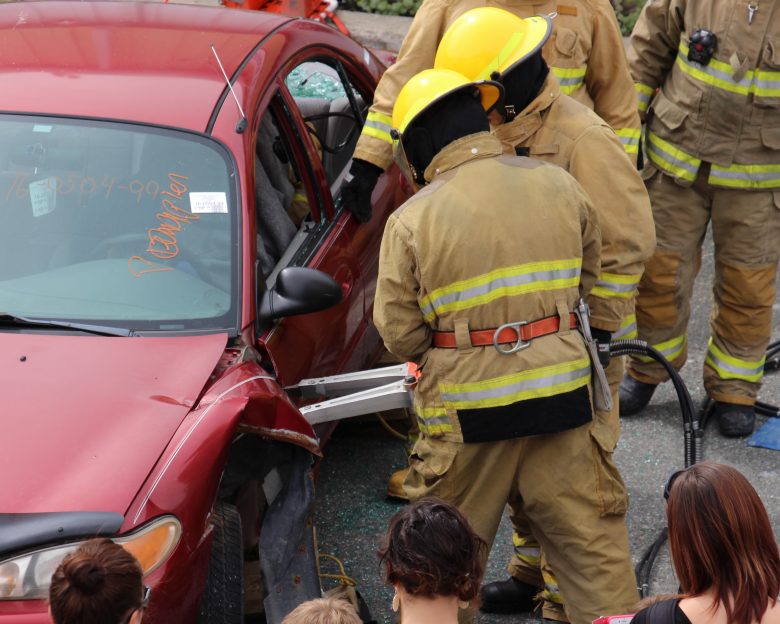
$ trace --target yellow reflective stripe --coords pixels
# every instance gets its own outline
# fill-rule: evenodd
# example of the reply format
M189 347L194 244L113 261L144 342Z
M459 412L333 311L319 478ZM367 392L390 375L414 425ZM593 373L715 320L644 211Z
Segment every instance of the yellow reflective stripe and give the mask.
M564 603L557 581L553 575L542 569L542 573L544 584L543 597L544 599L554 603L563 605Z
M366 121L374 122L375 123L385 125L388 129L392 129L392 116L373 111L369 111Z
M571 68L551 67L551 70L558 80L560 87L562 93L569 95L584 85L584 79L588 66L584 65L576 68Z
M756 189L764 189L780 187L780 164L756 164L748 165L734 164L728 167L723 167L713 164L708 181L711 185L733 188Z
M457 384L440 384L441 397L446 406L452 409L477 409L504 406L523 400L553 396L574 390L588 384L590 377L590 361L586 358L535 369L528 370L482 381Z
M753 75L753 71L748 71L740 81L734 81L732 77L733 70L731 66L715 59L711 59L708 65L703 65L687 60L688 46L681 41L676 63L680 70L699 81L730 92L746 95L750 93Z
M759 70L755 72L753 84L753 90L755 95L763 97L780 97L780 72L776 71L769 71Z
M752 382L756 382L760 381L763 375L765 360L765 354L759 361L752 361L744 360L728 355L718 348L713 342L711 337L708 344L708 352L705 362L713 368L721 379L737 379Z
M734 70L729 63L713 58L707 65L703 65L689 61L687 57L688 45L681 41L679 48L676 64L683 72L702 82L724 90L742 95L754 94L763 97L780 97L780 72L761 70L748 70L738 82L733 77Z
M701 161L700 159L688 154L659 137L651 131L647 131L647 153L651 161L661 169L677 177L691 182L695 181Z
M682 335L651 346L661 353L667 361L671 362L681 355L685 349L687 334ZM639 359L644 362L655 362L655 360L647 356L639 356Z
M623 319L618 330L612 334L612 341L633 339L638 336L637 329L637 323L635 314L630 314Z
M425 407L415 404L414 409L421 432L427 435L440 435L444 433L449 433L453 431L452 423L445 407Z
M541 555L540 545L530 536L522 536L514 531L512 538L514 549L514 554L522 561L533 567L538 567L540 562L540 553Z
M638 100L638 108L640 113L645 113L655 92L655 89L645 84L638 82L634 84Z
M392 118L384 114L370 111L368 114L361 133L373 137L392 144L393 140L390 133L392 129Z
M501 268L479 276L451 284L434 290L420 301L420 307L426 321L430 321L436 316L448 312L467 309L488 303L498 298L536 292L575 287L579 284L581 257L566 260L530 263Z
M641 132L639 129L631 128L617 128L615 131L623 145L625 151L629 154L637 154L640 140Z
M299 192L296 192L293 196L292 200L301 202L308 203L308 196Z
M634 294L641 275L626 275L607 273L601 273L595 285L590 293L595 296L606 297L631 298Z
M373 137L389 143L392 145L393 144L393 140L389 132L387 132L378 129L371 126L366 123L363 128L361 134Z

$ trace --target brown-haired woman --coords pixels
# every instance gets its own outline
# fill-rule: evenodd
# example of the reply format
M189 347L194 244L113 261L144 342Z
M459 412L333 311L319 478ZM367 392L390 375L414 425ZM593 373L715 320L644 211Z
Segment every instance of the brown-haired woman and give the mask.
M756 491L744 476L732 467L712 462L701 462L671 475L664 492L672 560L683 594L639 611L632 624L647 624L662 618L666 624L706 624L780 624L780 606L777 601L780 590L780 556L767 513Z
M466 609L478 594L483 571L482 559L486 544L473 530L461 512L450 504L436 498L424 498L402 509L392 517L379 556L385 570L386 581L394 587L393 611L401 611L402 624L457 624L459 609Z
M50 613L54 624L139 624L148 599L149 590L144 587L142 569L137 560L122 547L107 539L94 539L85 542L76 550L64 559L53 574L49 593Z

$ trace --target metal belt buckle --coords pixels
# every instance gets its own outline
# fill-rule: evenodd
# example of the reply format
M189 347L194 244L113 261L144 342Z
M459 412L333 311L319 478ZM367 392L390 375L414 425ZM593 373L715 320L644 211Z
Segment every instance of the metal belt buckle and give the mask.
M508 355L524 349L530 346L530 341L524 341L521 336L521 327L528 324L526 321L522 321L500 325L495 331L493 337L493 346L500 354ZM512 329L516 333L517 339L515 343L509 348L502 348L501 344L498 342L500 333L506 328Z

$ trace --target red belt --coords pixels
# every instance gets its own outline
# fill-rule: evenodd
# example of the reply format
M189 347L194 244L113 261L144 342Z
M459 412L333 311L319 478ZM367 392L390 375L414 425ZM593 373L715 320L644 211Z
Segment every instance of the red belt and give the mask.
M478 330L470 331L469 334L472 346L488 346L492 345L516 343L518 350L534 339L556 333L560 330L559 316L551 316L532 322L519 322L505 324L495 329ZM433 346L437 348L457 348L455 332L433 331ZM577 316L573 313L569 313L569 329L575 329L577 325Z

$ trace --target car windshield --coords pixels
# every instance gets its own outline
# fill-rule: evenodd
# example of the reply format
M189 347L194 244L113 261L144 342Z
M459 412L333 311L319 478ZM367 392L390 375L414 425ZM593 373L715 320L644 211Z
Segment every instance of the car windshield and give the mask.
M208 137L138 125L0 114L0 313L37 319L91 322L143 331L211 330L232 328L236 325L237 212L233 166L225 151Z

